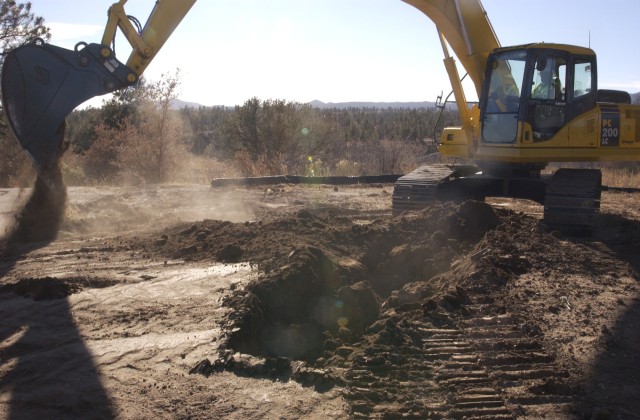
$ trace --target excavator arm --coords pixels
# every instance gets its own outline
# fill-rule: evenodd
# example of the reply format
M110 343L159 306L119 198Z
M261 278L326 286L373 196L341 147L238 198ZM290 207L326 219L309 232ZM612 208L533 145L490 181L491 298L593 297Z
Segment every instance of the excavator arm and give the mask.
M121 0L111 6L108 13L109 18L107 22L101 44L107 46L114 41L118 28L124 34L133 49L126 63L127 67L133 70L138 77L143 74L147 67L197 0L158 0L142 31L137 31L123 8L127 0Z
M483 87L488 56L494 49L500 47L499 42L480 0L402 0L421 11L435 23L441 43L444 55L444 65L449 77L455 98L461 123L463 136L468 139L477 138L480 130L477 109L475 114L469 108L455 60L448 51L450 47L473 82L478 98L480 98ZM469 140L468 145L472 147L475 142Z
M101 43L78 43L73 51L58 47L38 40L15 49L6 55L2 70L1 90L3 108L12 132L40 172L52 166L61 153L66 116L79 105L89 99L127 87L136 82L197 0L157 0L154 8L144 27L138 30L124 11L127 0L120 0L109 8L108 19ZM445 56L445 66L449 74L465 131L471 131L469 111L454 60L449 54L447 44L451 47L472 80L480 97L488 53L499 44L479 0L402 0L426 14L437 26ZM126 64L119 61L110 47L119 28L133 48Z
M435 24L442 42L445 56L445 60L452 57L448 53L446 44L449 45L473 82L478 96L480 97L484 80L484 76L489 53L500 46L499 42L480 0L403 0L428 16ZM459 83L459 79L454 82Z
M39 172L45 171L53 165L62 150L65 117L76 107L89 99L127 87L136 82L196 0L158 0L142 31L136 29L125 12L124 7L127 0L121 0L110 7L104 34L100 44L78 43L72 51L45 43L39 39L10 51L5 58L2 70L1 88L3 109L12 132ZM119 61L110 47L115 38L118 27L132 46L131 54L125 65Z

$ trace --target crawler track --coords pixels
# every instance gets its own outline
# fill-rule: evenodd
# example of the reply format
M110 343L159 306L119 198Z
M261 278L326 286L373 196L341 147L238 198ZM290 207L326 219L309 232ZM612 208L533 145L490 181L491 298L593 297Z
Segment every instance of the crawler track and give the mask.
M400 177L396 182L393 193L392 200L392 204L393 214L396 215L408 210L417 210L425 207L437 199L437 195L438 185L451 177L455 171L444 165L425 165L404 176Z
M591 232L595 226L600 206L601 190L601 174L600 170L576 169L559 169L554 173L553 177L547 187L545 199L544 214L544 221L547 226L565 231L580 231Z
M550 177L507 178L474 174L478 169L472 166L451 167L437 164L423 166L397 180L392 197L393 214L398 215L406 211L423 209L435 200L454 200L475 199L482 200L487 197L509 197L530 199L544 205L544 222L548 227L570 233L593 233L599 212L602 187L602 176L600 170L584 169L559 169Z

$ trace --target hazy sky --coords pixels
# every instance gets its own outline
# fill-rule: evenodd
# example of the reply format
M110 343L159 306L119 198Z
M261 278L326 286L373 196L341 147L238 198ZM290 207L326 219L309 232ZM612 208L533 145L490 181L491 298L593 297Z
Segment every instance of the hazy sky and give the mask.
M163 73L181 71L181 99L207 105L236 105L252 97L308 102L315 99L327 102L360 101L433 101L442 90L447 95L451 88L442 62L443 55L434 24L418 10L399 0L198 0L144 75L151 80L158 80ZM600 87L640 92L640 0L610 0L606 2L591 0L482 0L502 46L542 41L590 46L598 53ZM44 17L52 31L54 44L72 49L78 41L100 42L108 8L114 0L31 0L34 14ZM125 7L128 14L135 16L144 24L156 0L129 0ZM116 54L125 62L130 50L123 38L116 41Z

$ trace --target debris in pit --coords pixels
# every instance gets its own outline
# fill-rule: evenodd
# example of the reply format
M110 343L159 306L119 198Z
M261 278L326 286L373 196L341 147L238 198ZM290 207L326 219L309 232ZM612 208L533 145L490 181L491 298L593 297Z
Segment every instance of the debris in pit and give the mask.
M225 371L232 372L239 376L276 379L285 382L292 379L305 387L312 387L319 392L326 392L342 382L333 372L323 369L309 367L305 362L295 361L289 358L281 357L256 357L248 354L238 353L226 349L212 362L208 359L203 359L188 371L190 375L199 374L207 377Z
M358 335L362 333L366 327L377 319L379 314L379 304L375 294L369 283L362 281L355 284L341 287L337 292L337 302L340 310L337 322L340 327L347 328Z
M160 239L155 240L154 244L159 247L165 246L168 240L168 235L164 234L159 238Z
M465 250L471 250L475 242L500 223L500 218L486 203L437 204L425 210L390 222L363 226L302 210L289 218L282 218L249 231L246 226L235 226L236 236L227 231L230 241L214 254L217 260L225 260L221 251L231 249L237 237L252 238L243 244L243 257L251 261L255 245L263 243L258 235L268 234L279 238L264 256L274 268L225 301L225 305L234 308L236 312L231 317L229 347L241 352L266 357L284 357L311 362L323 357L332 358L326 350L355 342L380 315L381 303L395 293L396 304L385 307L395 307L398 312L421 309L420 300L439 291L438 305L453 310L468 302L465 290L445 281L432 283L432 279L450 269L452 261L459 258ZM413 282L413 299L405 301L407 293L396 292ZM188 230L193 234L204 226L194 226ZM308 243L302 242L309 231Z
M243 254L243 249L239 246L234 244L230 244L221 249L216 257L222 262L229 263L238 262Z

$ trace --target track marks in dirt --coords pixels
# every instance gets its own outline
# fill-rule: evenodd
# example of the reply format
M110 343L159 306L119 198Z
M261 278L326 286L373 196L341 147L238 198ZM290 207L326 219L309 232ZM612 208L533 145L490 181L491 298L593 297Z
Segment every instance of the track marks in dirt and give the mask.
M483 275L475 274L473 284L458 287L455 301L450 292L434 296L421 304L421 308L403 312L401 306L389 311L369 329L350 357L354 364L346 375L347 394L353 403L354 416L358 418L380 417L441 418L508 418L544 415L563 417L571 416L577 393L570 384L568 372L559 369L554 355L546 350L542 335L527 322L500 308L494 300L495 279L485 270ZM470 260L467 268L479 269ZM382 329L376 331L375 325L383 325Z

